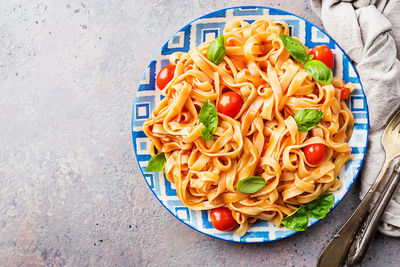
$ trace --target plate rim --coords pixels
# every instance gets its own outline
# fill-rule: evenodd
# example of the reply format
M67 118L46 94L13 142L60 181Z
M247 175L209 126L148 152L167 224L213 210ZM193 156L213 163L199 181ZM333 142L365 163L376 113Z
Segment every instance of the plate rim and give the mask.
M327 216L344 200L359 176L364 163L369 142L370 127L369 108L364 89L358 72L350 58L340 45L336 41L336 40L318 26L306 19L288 11L273 7L253 5L241 5L239 6L234 6L216 10L203 15L194 19L185 25L168 38L166 42L157 51L150 60L150 63L156 59L161 52L163 48L171 39L188 26L199 20L212 16L213 14L232 9L254 9L258 8L277 11L291 15L312 25L329 37L348 59L351 66L354 70L357 77L358 78L365 102L367 117L367 131L365 147L362 158L360 162L360 166L357 171L342 198L328 211ZM150 190L163 207L180 222L202 234L206 235L210 237L229 242L240 243L265 243L277 241L283 239L288 238L300 232L301 231L294 231L284 236L280 236L272 240L271 239L260 241L252 241L227 239L204 232L180 219L165 205L151 187L147 180L146 180L142 169L137 158L137 153L134 142L134 110L138 95L137 93L140 85L144 79L149 66L147 65L140 79L136 90L132 108L131 121L131 126L132 144L137 165L139 168L143 178ZM312 220L307 227L306 231L313 226L325 218ZM165 175L162 176L165 180Z

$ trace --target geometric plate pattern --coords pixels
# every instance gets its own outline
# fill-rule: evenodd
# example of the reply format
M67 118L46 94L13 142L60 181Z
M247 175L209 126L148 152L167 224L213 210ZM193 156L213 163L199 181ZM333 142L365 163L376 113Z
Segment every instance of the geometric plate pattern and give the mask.
M290 24L290 33L303 41L305 45L311 48L317 45L324 44L332 49L335 59L334 75L342 77L345 82L353 82L356 86L347 103L355 118L354 132L349 143L352 148L352 158L340 172L339 177L342 183L342 187L334 193L335 206L341 201L354 182L360 170L365 155L369 131L369 120L367 103L358 74L348 57L336 42L319 28L306 20L288 12L272 8L252 6L245 6L225 9L210 13L193 21L181 29L166 42L150 63L143 75L136 93L132 113L132 138L135 155L145 180L152 191L165 208L181 221L192 228L210 236L230 241L248 243L273 241L290 236L297 232L281 227L277 227L265 221L256 222L242 238L231 232L222 232L214 229L211 224L208 211L194 211L187 208L181 203L176 194L175 186L166 180L163 172L155 173L145 171L150 157L148 149L150 141L145 135L142 129L143 123L162 99L161 92L155 85L156 75L161 68L168 64L168 56L174 52L186 52L204 42L212 39L221 34L226 24L235 19L242 19L251 23L255 20L267 17L275 21L282 20ZM319 220L312 219L310 226ZM329 216L325 219L329 220Z

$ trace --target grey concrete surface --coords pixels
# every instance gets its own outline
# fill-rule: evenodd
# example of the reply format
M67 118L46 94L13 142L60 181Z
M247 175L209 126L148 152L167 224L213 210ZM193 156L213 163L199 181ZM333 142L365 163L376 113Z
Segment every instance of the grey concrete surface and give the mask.
M358 203L357 195L360 188L356 185L342 203L324 220L305 232L277 242L261 244L237 244L211 238L195 231L181 223L165 210L152 194L141 175L134 157L130 131L131 109L138 82L150 59L168 37L194 18L218 9L242 4L271 6L293 12L319 25L320 21L312 12L307 0L223 1L177 1L55 0L0 1L0 266L241 266L314 266L323 247L339 228ZM362 266L398 266L400 244L398 239L377 235Z

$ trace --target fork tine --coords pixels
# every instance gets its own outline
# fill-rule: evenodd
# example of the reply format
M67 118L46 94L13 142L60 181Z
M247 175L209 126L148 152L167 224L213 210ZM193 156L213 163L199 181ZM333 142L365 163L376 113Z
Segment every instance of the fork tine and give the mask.
M400 118L400 106L396 108L391 114L388 118L386 122L386 125L390 124L393 120L396 120Z
M400 133L400 113L399 111L397 115L396 113L396 116L392 119L393 121L393 131L396 131Z
M396 131L400 133L400 107L396 110L390 115L386 123L387 127L386 129L390 132L392 132Z

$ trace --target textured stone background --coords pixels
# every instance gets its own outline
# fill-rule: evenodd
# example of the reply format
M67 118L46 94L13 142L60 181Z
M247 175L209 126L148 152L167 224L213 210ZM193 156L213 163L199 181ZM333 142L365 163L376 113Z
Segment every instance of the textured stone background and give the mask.
M263 265L272 266L314 266L320 252L358 203L357 194L360 189L356 185L342 203L325 219L307 231L277 242L261 244L239 244L218 240L199 233L181 223L160 205L142 178L133 154L130 127L131 109L138 82L150 59L167 38L196 17L221 8L243 4L253 4L271 6L293 12L319 25L320 21L312 12L307 0L283 1L278 0L260 1L136 1L96 0L63 1L39 0L21 1L3 0L0 4L0 248L0 265L55 266L137 265L184 266L202 265L207 266ZM362 266L395 266L399 261L399 240L378 234Z

